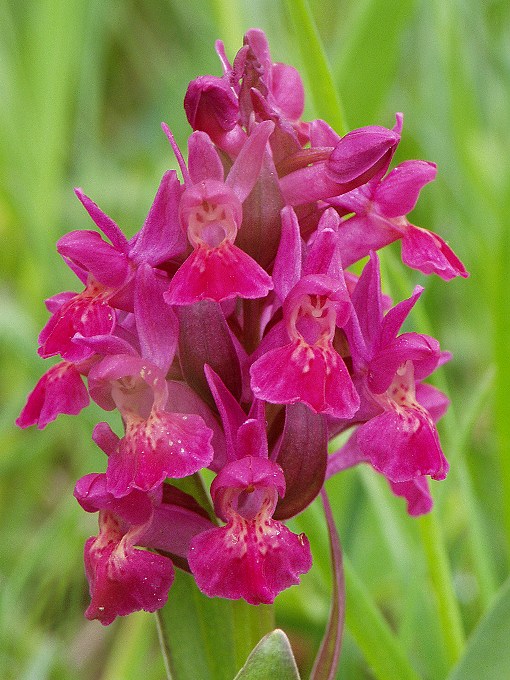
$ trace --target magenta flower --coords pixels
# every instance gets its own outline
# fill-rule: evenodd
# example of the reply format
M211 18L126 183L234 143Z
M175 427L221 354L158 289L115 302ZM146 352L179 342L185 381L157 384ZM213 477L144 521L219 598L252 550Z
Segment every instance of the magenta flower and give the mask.
M406 482L418 476L428 475L435 479L444 479L448 470L448 465L441 448L432 416L418 401L416 383L429 375L443 359L437 341L431 337L414 333L397 335L403 322L423 290L418 286L412 297L396 305L383 318L378 257L372 252L370 261L366 266L352 295L354 311L346 331L350 344L358 389L364 398L357 418L365 422L356 431L356 441L362 453L371 464L393 482Z
M167 303L173 305L187 305L206 299L218 302L238 296L245 298L263 298L273 286L269 275L251 258L233 244L242 223L242 204L255 184L260 170L268 138L273 128L272 122L258 125L245 143L225 180L221 159L207 136L202 133L194 133L190 139L188 172L167 128L165 129L181 163L186 186L179 205L180 222L194 250L174 275L165 296Z
M215 388L216 398L220 403L224 423L229 420L227 439L229 443L229 462L224 466L211 485L211 494L217 515L226 522L226 526L212 529L197 535L191 541L188 559L191 570L200 589L209 596L219 596L234 599L243 598L252 604L271 603L280 591L299 582L299 575L308 571L311 566L311 556L308 541L304 534L296 536L280 522L273 519L278 497L285 495L285 480L281 468L267 458L267 444L264 425L261 418L245 420L236 431L235 418L228 405ZM217 379L209 371L209 380L218 387Z
M118 407L125 425L125 435L111 448L111 438L105 450L109 454L107 474L108 491L119 497L134 489L148 491L160 485L166 477L180 478L190 475L211 463L213 452L211 445L212 433L200 416L167 411L168 389L164 375L156 366L141 358L125 355L115 355L106 358L94 367L89 374L89 388L92 398L108 411Z
M292 209L286 209L282 214L283 234L274 274L283 304L283 321L275 325L255 353L258 357L250 369L252 389L256 397L270 402L291 404L299 401L306 404L316 412L326 413L339 418L352 418L359 406L359 398L343 360L333 346L336 328L345 326L351 311L350 301L338 258L335 253L336 243L334 228L337 224L333 211L324 214L320 231L313 246L309 251L302 276L299 228L296 216ZM294 252L289 271L279 268L280 261L285 261L285 252ZM333 219L333 228L328 224Z
M174 576L172 561L167 557L137 547L152 547L184 558L193 535L209 527L210 523L184 493L167 493L161 488L148 495L136 489L119 499L108 492L104 474L90 474L79 480L75 489L75 497L87 512L99 512L99 536L89 538L85 546L85 569L90 588L91 602L85 613L88 619L97 619L104 625L108 625L118 616L123 616L138 610L154 612L165 604Z
M85 543L85 565L92 600L85 615L107 625L117 617L141 609L153 612L165 603L176 567L190 572L205 595L269 604L311 568L309 539L291 532L284 524L323 494L337 583L341 582L340 550L323 488L326 477L365 462L386 478L393 494L404 498L411 516L428 512L433 505L427 478L444 479L448 469L435 424L448 407L446 396L423 381L450 357L433 337L400 330L423 288L395 306L382 291L376 250L401 238L403 262L425 273L435 272L444 279L468 275L462 264L440 237L407 221L423 186L435 178L435 164L406 160L387 174L402 133L402 113L391 130L374 124L339 136L324 120L303 121L304 91L299 73L291 66L273 62L264 32L252 28L231 64L220 41L216 45L224 75L198 77L189 85L183 105L194 132L189 136L187 164L166 125L162 124L182 172L182 184L174 170L164 173L142 228L128 241L115 222L79 189L75 192L100 232L75 230L58 241L58 251L83 285L82 292L62 292L46 301L51 316L40 335L40 356L62 358L40 378L17 419L18 425L44 427L61 413L76 414L93 399L102 410L119 412L123 433L116 434L106 422L97 423L91 437L107 456L106 473L87 475L76 484L75 495L86 512L98 512L100 532ZM199 474L206 467L213 473L210 514L171 481ZM328 456L328 440L342 432L350 435L343 447ZM359 278L347 268L369 254L370 258Z
M406 161L395 167L382 181L377 178L331 202L345 214L355 213L342 224L343 262L347 266L367 255L370 250L376 250L398 239L402 240L402 258L405 264L426 274L435 273L445 280L449 280L457 276L468 277L464 266L444 240L434 233L410 223L405 216L415 208L421 187L435 179L436 171L435 164L423 161Z
M428 513L432 509L433 503L429 488L427 477L419 475L407 481L397 482L387 479L390 488L393 494L406 499L408 515L417 516ZM327 478L331 476L361 463L370 463L370 459L361 451L357 441L357 428L346 443L338 450L328 457Z

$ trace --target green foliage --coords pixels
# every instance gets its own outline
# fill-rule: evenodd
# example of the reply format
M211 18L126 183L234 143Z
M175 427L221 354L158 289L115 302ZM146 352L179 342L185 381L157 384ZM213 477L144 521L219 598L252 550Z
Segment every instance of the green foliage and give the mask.
M246 663L233 680L265 680L270 677L274 677L280 680L300 680L296 664L288 638L282 630L276 629L264 637L255 647L248 658Z
M255 607L243 601L230 601L217 598L209 598L200 592L189 574L179 572L171 589L168 604L163 608L158 616L162 636L168 643L166 651L167 663L172 680L193 680L197 678L205 680L232 680L252 649L262 636L274 627L272 607L263 606Z
M508 641L510 637L510 582L508 579L499 592L495 602L474 632L463 657L452 673L448 676L448 680L488 680L492 678L502 678L510 676L510 655L508 649Z
M434 486L436 517L425 527L405 514L404 506L370 470L351 470L329 481L328 490L347 562L347 626L339 675L353 680L392 677L387 654L401 665L393 677L418 677L428 680L508 676L508 586L488 611L495 592L507 578L510 552L510 362L510 299L508 292L510 185L508 114L510 107L510 5L500 0L407 1L392 5L374 0L309 0L311 10L351 127L370 123L392 126L395 111L405 111L404 135L397 159L422 158L438 162L438 181L425 189L412 220L443 235L466 263L471 279L446 283L395 267L398 247L385 257L386 283L396 300L409 295L415 283L425 284L426 293L412 319L417 332L432 332L455 357L438 378L454 404L440 428L451 471L447 481ZM71 192L78 183L131 235L141 224L163 171L175 163L158 125L165 119L182 144L188 131L181 104L188 80L202 73L221 73L212 45L221 36L231 57L245 29L257 25L267 31L275 60L288 61L306 72L305 63L325 63L319 52L302 53L287 2L270 0L228 2L105 0L9 0L0 4L0 343L0 541L0 678L160 680L164 673L153 616L142 614L118 621L107 629L83 619L88 596L82 565L83 542L96 531L95 519L81 512L71 495L79 475L105 468L103 454L90 442L91 427L105 415L94 407L78 418L62 417L43 432L17 431L12 424L28 392L45 368L35 355L37 334L46 317L42 299L76 284L55 252L55 240L71 228L90 228L89 221ZM327 621L331 588L327 533L320 506L315 503L292 525L310 536L315 565L299 586L280 595L276 605L277 624L288 634L302 677L308 677ZM253 623L243 607L209 600L211 629L228 606L247 639L223 638L212 651L219 677L232 678L271 622ZM176 605L169 635L175 645L192 628L185 610ZM321 113L310 81L306 117ZM176 587L197 606L185 575L179 574Z

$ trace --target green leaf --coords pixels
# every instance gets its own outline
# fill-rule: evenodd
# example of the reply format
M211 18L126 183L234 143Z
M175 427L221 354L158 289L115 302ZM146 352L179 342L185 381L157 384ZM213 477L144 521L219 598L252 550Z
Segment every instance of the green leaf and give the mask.
M167 677L178 680L231 680L242 665L255 644L274 626L272 606L261 605L257 607L250 605L243 601L233 601L217 598L209 598L199 591L191 575L177 570L175 581L171 589L168 602L158 615L160 639L169 672Z
M448 680L491 680L510 677L510 655L509 651L510 629L510 578L501 588L493 605L476 629L470 639L464 654L458 664L448 676Z
M288 638L282 630L276 629L267 635L258 643L249 656L246 663L233 680L266 680L271 677L280 680L299 680L300 677Z

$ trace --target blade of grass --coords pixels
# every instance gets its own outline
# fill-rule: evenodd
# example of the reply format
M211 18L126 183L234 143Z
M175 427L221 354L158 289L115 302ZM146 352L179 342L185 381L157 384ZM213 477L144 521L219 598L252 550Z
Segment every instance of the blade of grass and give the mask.
M301 51L303 66L306 73L314 104L315 111L317 116L326 120L336 130L339 135L343 135L347 132L347 128L339 93L335 84L330 66L309 5L308 0L286 0L287 9L292 19L295 34Z
M402 39L402 32L414 14L415 0L403 0L390 6L384 0L366 0L356 4L351 13L353 18L347 23L344 32L345 40L341 43L340 54L335 67L341 93L349 93L349 117L356 127L373 123L396 74Z
M419 518L419 523L430 576L436 597L438 610L443 637L444 645L449 663L452 667L462 654L465 644L465 637L458 602L454 590L451 572L442 534L435 512L434 511Z
M373 601L363 583L358 576L348 557L344 553L344 569L346 585L346 624L351 634L362 651L375 676L379 680L419 680L419 677L407 657L399 641L394 634Z
M238 3L234 3L229 0L211 0L212 8L218 30L218 35L224 42L227 54L235 54L242 44L243 28L242 14Z

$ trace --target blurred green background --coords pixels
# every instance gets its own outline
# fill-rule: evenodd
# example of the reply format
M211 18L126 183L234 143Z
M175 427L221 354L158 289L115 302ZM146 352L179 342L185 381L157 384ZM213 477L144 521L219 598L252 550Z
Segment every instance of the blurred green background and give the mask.
M220 36L232 58L248 27L266 30L274 59L302 68L303 60L287 4L279 0L220 1L192 0L0 0L0 8L0 677L30 679L163 678L153 618L144 613L117 621L107 629L82 617L88 598L82 562L83 542L96 531L96 517L84 514L71 495L77 477L104 468L104 456L90 441L91 428L102 416L94 406L77 418L62 416L44 431L17 431L12 424L37 379L49 366L36 356L37 335L47 316L42 300L62 290L80 288L55 251L55 241L68 230L93 226L71 190L80 185L130 236L141 226L163 172L175 163L159 124L166 120L183 148L189 131L181 103L189 80L204 73L221 74L213 43ZM397 246L382 258L387 287L397 300L408 296L417 282L427 290L412 318L413 330L433 333L455 358L435 380L454 403L439 429L452 470L446 482L434 485L436 537L447 552L454 592L466 635L474 629L507 575L510 546L510 476L508 456L510 437L510 296L508 287L510 192L510 4L505 0L400 0L314 0L310 3L344 106L349 128L370 124L393 126L395 110L405 112L404 134L396 159L421 158L438 162L438 181L425 189L411 220L447 238L472 275L468 280L444 281L403 270ZM452 659L441 626L441 606L431 580L432 557L426 539L428 524L406 517L404 507L369 470L353 470L327 483L345 553L419 674L426 679L445 678ZM311 535L316 564L300 586L285 593L277 601L277 622L288 632L306 678L327 618L330 592L327 541L319 506L313 505L294 525ZM351 608L344 643L341 677L355 680L376 677L357 629L362 625ZM315 117L309 96L305 119Z

